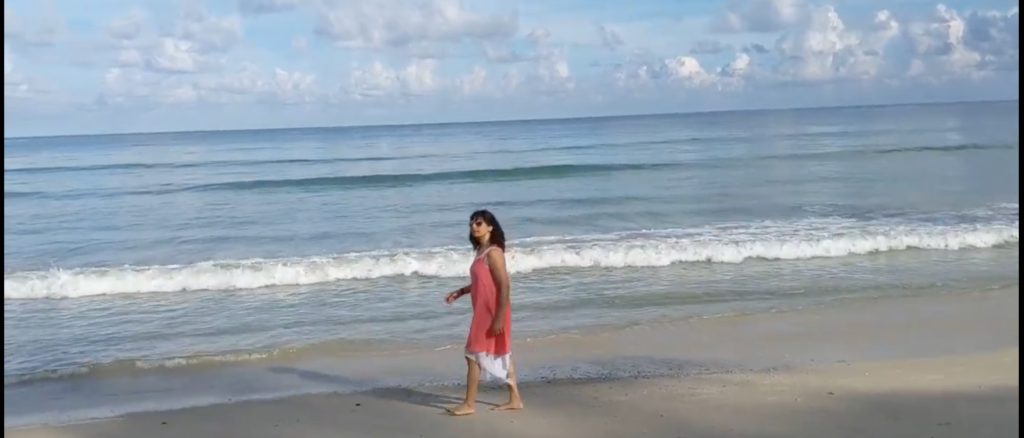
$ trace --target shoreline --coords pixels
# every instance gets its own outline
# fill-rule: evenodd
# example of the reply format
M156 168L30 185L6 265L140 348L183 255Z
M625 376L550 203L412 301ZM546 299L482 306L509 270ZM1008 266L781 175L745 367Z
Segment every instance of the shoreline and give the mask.
M833 306L717 318L662 321L616 330L559 336L520 344L515 353L525 386L598 384L621 385L640 379L671 381L727 376L815 369L839 363L852 364L909 360L924 357L965 357L1019 347L1019 287L940 296L865 299ZM351 355L242 364L201 370L161 370L157 378L152 374L54 383L46 393L4 394L20 401L19 406L5 406L5 431L55 429L41 424L64 424L56 429L81 427L79 421L108 422L102 418L130 418L178 412L195 412L250 403L281 403L313 397L355 397L377 392L404 393L399 387L459 391L464 370L450 349L382 355ZM240 387L265 390L272 396L250 397L264 401L247 401L236 394ZM121 403L97 408L96 401Z
M344 437L474 437L483 432L498 438L520 436L607 437L627 436L737 438L925 436L940 437L969 436L981 438L1019 436L1019 348L1011 348L988 353L876 362L843 363L777 372L764 371L677 378L536 382L522 385L527 409L519 412L497 413L485 410L502 400L502 391L484 387L474 416L449 418L442 409L458 402L459 388L439 387L376 390L352 394L305 395L281 400L245 402L172 411L134 414L114 419L68 425L4 430L7 438L215 437L229 435L252 437L302 436L311 438Z
M209 354L151 359L121 359L110 362L96 363L74 368L42 371L35 374L5 376L5 386L28 385L66 379L95 378L110 374L112 369L140 374L150 372L172 372L190 367L204 367L262 365L271 365L300 360L304 358L328 356L342 360L355 356L393 357L409 354L420 354L461 348L462 337L458 335L446 340L421 341L370 339L349 339L318 341L313 343L284 346L274 349L229 351ZM850 309L883 300L897 303L928 299L956 299L981 294L1002 294L1017 293L1019 284L1001 284L982 289L941 291L933 295L914 293L811 298L804 302L780 306L764 303L757 309L701 315L657 316L648 321L617 324L603 323L579 326L563 332L547 332L531 333L522 337L516 334L514 340L519 346L587 337L617 336L633 330L643 330L656 326L677 327L681 325L725 323L770 315L785 317L794 314L824 312L838 308ZM451 330L458 333L460 326Z

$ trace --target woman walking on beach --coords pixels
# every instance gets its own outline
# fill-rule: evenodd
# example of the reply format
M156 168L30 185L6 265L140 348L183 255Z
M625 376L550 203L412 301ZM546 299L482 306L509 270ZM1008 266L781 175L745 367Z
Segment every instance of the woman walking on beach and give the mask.
M491 409L500 411L522 409L523 405L519 394L511 356L511 319L510 284L505 262L505 235L498 221L493 214L486 210L480 210L471 214L469 239L477 253L470 267L471 284L448 294L445 299L447 304L451 304L464 295L469 294L472 302L473 316L465 348L465 357L467 365L467 386L464 404L448 409L452 415L461 416L475 413L475 405L478 385L482 372L505 382L509 391L509 402Z

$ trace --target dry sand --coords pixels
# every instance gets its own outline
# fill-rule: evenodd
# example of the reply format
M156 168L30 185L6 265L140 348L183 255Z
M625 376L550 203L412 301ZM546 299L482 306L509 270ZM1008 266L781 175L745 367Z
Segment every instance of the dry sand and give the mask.
M167 412L139 414L110 420L52 428L5 431L5 438L113 438L298 437L311 438L344 437L484 437L673 437L702 438L903 437L1019 437L1019 352L1017 348L986 354L858 364L839 364L782 372L604 382L557 382L533 384L523 388L527 409L519 412L498 413L486 411L487 404L500 402L504 394L493 389L483 392L476 416L455 418L444 415L442 408L457 401L458 388L375 391L361 394L305 396L275 401L251 402Z

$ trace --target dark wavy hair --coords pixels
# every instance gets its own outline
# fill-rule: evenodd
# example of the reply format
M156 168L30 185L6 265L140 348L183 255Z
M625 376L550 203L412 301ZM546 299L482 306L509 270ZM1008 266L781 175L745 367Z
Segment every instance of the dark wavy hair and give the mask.
M480 210L473 212L470 216L470 223L480 220L492 227L489 239L489 243L498 247L504 252L506 248L506 239L505 234L497 218L489 210ZM469 239L474 249L478 250L482 244L473 237L471 230L469 234Z

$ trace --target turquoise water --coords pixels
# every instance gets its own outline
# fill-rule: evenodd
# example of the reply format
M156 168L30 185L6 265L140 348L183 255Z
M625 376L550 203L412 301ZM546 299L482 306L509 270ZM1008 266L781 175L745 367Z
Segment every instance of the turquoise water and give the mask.
M496 123L5 139L4 356L5 394L62 379L252 362L283 352L326 356L351 349L436 348L461 343L468 319L465 308L442 306L442 295L466 282L471 256L466 239L467 214L480 207L495 211L510 238L516 338L544 336L596 326L643 324L656 319L706 316L804 306L846 297L917 294L1017 285L1019 277L1019 103L1006 102L939 105L749 112Z

